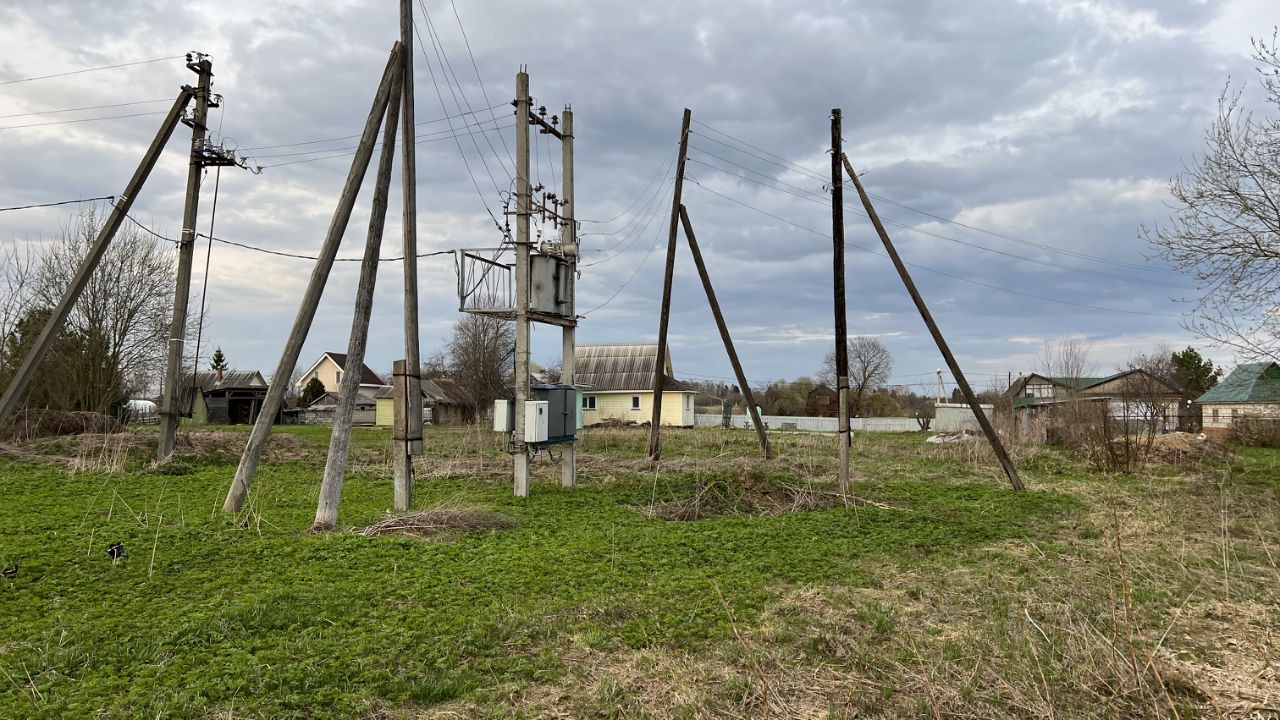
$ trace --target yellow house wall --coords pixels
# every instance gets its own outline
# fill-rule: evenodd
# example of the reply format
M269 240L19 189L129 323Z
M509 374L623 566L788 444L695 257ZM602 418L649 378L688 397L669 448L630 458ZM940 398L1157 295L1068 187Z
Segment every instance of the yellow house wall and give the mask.
M393 425L394 415L394 402L393 398L376 398L375 425L389 427Z
M327 356L324 357L314 370L300 378L297 386L300 390L304 388L312 377L319 378L327 391L332 391L336 392L339 388L339 384L337 374L342 369Z
M594 393L583 391L583 397L596 397L596 406L595 410L584 408L582 412L583 425L588 425L608 419L616 419L641 423L651 420L653 395L651 391L643 392ZM664 392L663 397L661 423L665 425L678 426L692 426L694 422L692 403L693 394L684 392ZM633 396L640 396L640 408L632 409L631 400Z
M207 415L207 408L201 393L196 392L193 403L191 418L181 418L179 422L196 425L202 425L207 424L208 420Z

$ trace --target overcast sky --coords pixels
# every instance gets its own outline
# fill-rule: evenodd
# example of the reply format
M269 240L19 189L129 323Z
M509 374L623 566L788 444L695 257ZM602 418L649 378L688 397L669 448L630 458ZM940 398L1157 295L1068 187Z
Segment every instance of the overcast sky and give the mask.
M1192 284L1151 259L1138 228L1167 220L1167 181L1203 147L1202 134L1227 78L1251 82L1250 34L1269 34L1280 15L1269 1L1130 0L771 2L480 2L431 0L415 6L423 44L415 48L418 132L418 204L421 251L494 246L501 240L488 212L499 213L513 166L510 108L516 70L527 64L536 101L556 113L568 102L575 110L578 217L584 221L579 343L653 342L656 334L671 179L682 107L695 119L684 199L752 384L814 373L832 343L830 209L824 204L830 108L843 108L846 145L897 244L952 347L978 387L1030 369L1045 338L1087 337L1101 373L1160 342L1198 345L1178 325ZM262 174L223 170L214 235L236 242L305 255L319 249L388 51L399 35L395 0L302 3L268 0L102 3L12 0L0 8L0 82L198 51L210 53L223 107L210 115L216 138L245 150ZM65 120L163 112L181 84L195 81L180 59L0 86L0 207L119 194L161 119L158 113L75 124ZM217 243L210 262L206 346L221 346L233 367L273 372L312 264ZM927 383L940 357L864 216L847 210L849 333L881 336L895 356L895 383ZM688 252L682 243L678 256L670 340L676 374L695 378L732 376ZM181 127L136 204L133 215L170 238L179 234L188 144ZM324 350L346 351L357 263L337 263L300 362L305 369ZM445 256L421 260L423 356L437 350L458 316L454 264ZM379 282L368 364L382 372L400 355L400 266L386 263ZM35 242L55 236L69 209L0 212L0 241ZM559 182L559 147L535 134L535 182ZM371 184L366 182L341 255L358 256L364 241ZM559 329L535 329L534 360L545 363L559 355ZM398 192L394 192L383 256L396 255L400 232ZM199 232L208 232L213 175L203 194ZM161 102L52 114L27 113L141 101ZM470 136L464 122L505 129ZM200 287L204 243L195 258Z

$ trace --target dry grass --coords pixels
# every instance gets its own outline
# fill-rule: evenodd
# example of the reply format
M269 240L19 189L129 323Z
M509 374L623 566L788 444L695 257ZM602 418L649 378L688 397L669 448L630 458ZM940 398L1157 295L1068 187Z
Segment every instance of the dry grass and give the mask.
M354 530L357 534L368 537L373 536L391 535L427 539L434 539L448 533L477 532L514 528L516 524L515 519L509 516L482 509L451 503L443 503L415 512L390 515L366 527Z

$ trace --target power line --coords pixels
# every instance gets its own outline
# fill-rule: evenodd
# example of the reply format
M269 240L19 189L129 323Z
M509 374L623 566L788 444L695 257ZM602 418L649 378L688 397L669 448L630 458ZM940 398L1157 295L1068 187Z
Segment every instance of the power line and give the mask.
M110 104L87 106L72 108L28 112L5 115L0 115L0 119L4 119L39 115L56 114L89 110L104 109L157 103L164 102L171 102L172 98L165 98L161 99L138 101Z
M314 261L320 259L316 256L274 250L211 236L203 233L198 233L197 236L206 238L218 243L253 251L277 256ZM453 254L454 250L445 250L416 254L416 258L423 258L449 254ZM362 262L363 258L359 257L336 257L333 262ZM394 257L379 257L378 262L393 262L405 260L403 255Z
M39 208L59 206L71 204L78 204L103 200L114 201L115 196L110 195L83 199L27 205L0 208L0 212Z
M668 173L675 161L675 157L673 154L665 164L660 164L657 171L646 185L645 188L632 204L616 216L607 220L577 219L578 223L603 224L609 224L627 215L648 193L650 188ZM614 234L612 233L592 233L595 234Z
M905 210L921 214L944 223L951 224L1008 241L1082 259L1146 272L1165 273L1167 270L1055 247L1050 245L1039 243L952 219L869 192L869 197ZM806 175L825 184L828 179L806 168L783 157L698 121L693 122L736 143L758 151L764 156L744 150L702 133L697 133L703 138L757 159Z
M249 151L293 147L348 140L359 138L360 134L346 136L272 145L237 148L237 150ZM485 108L472 112L466 112L455 115L448 115L428 120L416 122L414 127L442 122L447 120L460 118L498 107L502 107L504 105L496 105L491 108ZM469 124L463 127L469 127L480 123Z
M1043 301L1104 312L1119 313L1151 317L1178 317L1172 315L1097 306L1038 295L991 284L913 263L904 263L914 268L977 286ZM820 237L827 238L827 234L820 232L706 187L693 178L685 178L705 191L746 208ZM850 245L853 249L875 255L884 256L884 254L856 245Z
M261 169L265 169L312 162L343 157L350 157L356 153L353 151L345 151L323 156L283 162L260 166ZM420 139L415 142L415 145L436 142L442 142L457 138L459 134L453 134L442 137ZM497 129L508 129L516 126L514 124L501 127ZM492 210L489 215L493 217Z
M1090 269L1065 265L1002 250L963 240L892 220L883 219L884 224L983 251L1067 272L1073 272L1128 282L1186 290L1194 289L1183 285L1156 280L1129 277ZM732 175L739 179L830 207L829 199L820 199L816 196L800 195L731 173L724 169L691 157L688 161ZM804 193L808 192L802 188L771 178L765 174L699 148L695 148L709 156L769 179L774 182ZM851 212L865 218L870 218L866 213L846 203L846 208Z
M346 151L353 151L359 148L357 145L327 148L283 153L275 153L259 155L251 155L256 159L267 159L285 157L296 157L305 155ZM447 136L454 131L446 129L423 134L417 137L416 141L438 136ZM473 130L492 121L485 120L480 123L464 124L461 129L471 128ZM381 147L381 140L375 143L374 149Z
M52 74L41 76L31 77L0 82L0 86L3 86L20 83L37 81L47 79L74 75L124 67L141 65L183 58L185 56L179 55L117 64Z
M131 118L166 114L166 110L149 112L127 114L66 120L41 123L32 123L20 125L0 127L0 131L37 127L71 124L109 120Z
M491 102L488 96L484 81L480 73L464 26L454 0L449 0L459 27L463 40L484 99L487 104ZM505 136L499 133L499 138L508 157L511 158L512 154L505 141ZM493 120L497 120L496 114L492 112L495 107L492 103L488 109Z

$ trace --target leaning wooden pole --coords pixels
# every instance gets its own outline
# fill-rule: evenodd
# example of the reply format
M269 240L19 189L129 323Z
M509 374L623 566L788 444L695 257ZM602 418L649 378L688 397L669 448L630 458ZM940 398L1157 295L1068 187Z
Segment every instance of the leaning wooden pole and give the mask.
M682 202L682 193L691 120L691 109L684 108L673 192L673 201L670 220L657 345L657 353L654 370L652 407L649 444L649 458L655 461L661 459L661 442L660 435L662 402L665 383L665 362L667 347L667 333L669 321L680 206Z
M400 85L393 85L385 116L382 149L380 155L364 254L362 258L346 361L334 414L330 443L312 531L327 531L336 528L341 492L348 460L354 412L362 377L386 216L392 168L396 152L395 140L399 115Z
M423 453L419 319L417 218L416 211L416 143L413 46L413 11L412 0L400 0L400 26L404 68L402 76L403 98L402 125L402 229L404 290L403 315L405 356L407 367L406 399L409 416L408 434L406 440L410 454L419 455Z
M771 458L771 449L766 431L734 346L719 304L685 207L679 206L679 217L718 329L755 427L762 453L766 459Z
M976 420L989 441L1012 487L1019 492L1026 489L1014 465L990 421L983 411L973 391L938 327L877 214L859 178L847 156L842 157L845 168L886 250L928 329L943 356Z
M397 84L402 67L402 45L397 41L393 48L364 127L358 147L332 220L311 275L292 328L261 409L243 453L223 507L224 512L238 512L243 504L277 416L282 407L287 387L309 330L360 189L372 157L381 121L386 110L393 85Z
M127 215L136 197L141 190L195 92L191 87L184 85L131 178L106 219L97 237L83 259L72 280L13 376L0 400L0 427L6 423L34 376L37 367L52 344Z

